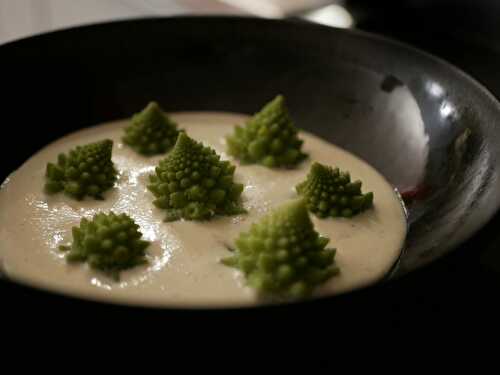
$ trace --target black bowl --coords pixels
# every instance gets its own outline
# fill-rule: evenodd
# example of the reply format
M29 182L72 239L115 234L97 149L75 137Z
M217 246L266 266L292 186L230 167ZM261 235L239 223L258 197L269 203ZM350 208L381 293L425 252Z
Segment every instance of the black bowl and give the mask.
M0 46L1 86L3 90L2 119L14 149L1 148L0 181L38 149L65 134L86 126L129 116L154 98L169 111L203 110L253 113L264 103L280 92L286 96L293 116L299 127L318 135L358 155L372 164L401 192L406 201L409 215L409 230L405 250L391 278L398 277L443 255L471 236L493 216L500 204L500 183L498 178L499 130L495 123L500 117L500 105L487 90L461 71L439 59L405 45L363 32L340 30L307 23L231 17L182 17L133 20L81 27L40 35Z

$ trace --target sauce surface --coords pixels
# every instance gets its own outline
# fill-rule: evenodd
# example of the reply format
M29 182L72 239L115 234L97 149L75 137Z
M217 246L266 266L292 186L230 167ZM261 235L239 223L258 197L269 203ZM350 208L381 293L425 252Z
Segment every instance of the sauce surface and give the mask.
M232 132L234 125L243 123L249 118L244 115L208 112L172 113L171 118L193 138L215 149L223 159L229 159L236 165L235 180L246 185L241 198L248 214L229 217L219 217L207 222L180 221L164 223L165 212L153 206L151 193L147 190L148 176L165 155L147 158L139 155L120 141L127 119L81 130L64 137L46 147L32 157L5 180L0 191L0 259L7 277L20 282L65 294L109 302L149 306L214 307L253 305L263 303L245 283L240 271L219 264L220 259L230 255L228 248L239 233L275 207L296 196L294 186L305 178L313 160L349 171L353 180L359 179L363 182L362 191L374 191L374 207L352 218L320 219L311 215L317 232L330 238L329 247L337 248L336 262L341 272L316 290L315 296L333 295L368 285L379 280L389 272L401 252L406 234L406 221L402 206L393 189L383 177L370 166L355 156L319 138L305 132L300 133L308 159L292 170L273 170L257 165L241 165L226 154L224 137ZM71 228L78 225L82 217L90 218L96 213L110 211L129 214L140 227L144 239L153 242L147 249L149 264L122 272L120 282L115 282L84 264L68 264L57 246L71 243ZM115 188L105 193L105 201L88 199L78 202L62 194L50 196L43 193L44 176L47 163L56 161L58 154L80 145L100 140L105 138L114 140L113 160L120 173Z

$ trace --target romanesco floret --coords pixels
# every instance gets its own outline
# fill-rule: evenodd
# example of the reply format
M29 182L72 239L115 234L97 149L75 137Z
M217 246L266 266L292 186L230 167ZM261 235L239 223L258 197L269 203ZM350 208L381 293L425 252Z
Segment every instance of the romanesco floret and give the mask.
M131 120L131 124L125 128L125 134L123 138L123 142L131 147L137 152L143 155L148 156L165 153L172 148L176 141L179 131L176 123L171 120L163 111L156 102L151 102L143 111L134 115Z
M118 280L120 271L139 265L147 263L145 256L145 250L150 243L141 239L142 234L134 220L125 214L117 215L111 211L109 214L101 213L96 214L91 221L85 218L81 219L79 227L73 227L72 231L73 241L71 247L61 246L60 250L67 251L66 258L68 262L87 262L91 268L98 270L117 280Z
M240 197L243 190L243 184L233 182L235 167L228 161L221 161L219 155L212 149L188 137L185 133L181 132L173 149L159 164L156 168L156 173L150 176L150 184L148 188L156 198L153 203L156 207L167 210L166 221L173 221L182 218L189 220L201 220L208 219L216 214L225 215L233 215L246 212L241 206Z
M308 156L300 150L304 141L298 138L298 130L295 126L290 116L286 106L284 97L280 95L270 102L245 125L236 127L234 134L227 137L228 153L238 159L243 163L253 164L261 164L267 167L293 167Z
M330 239L321 236L315 231L305 203L302 199L298 199L281 206L266 216L260 221L252 225L249 232L241 233L235 243L236 247L234 255L221 261L225 264L238 268L243 272L249 285L257 290L261 294L289 298L300 298L309 295L316 286L323 283L338 272L338 268L334 264L335 249L325 248Z
M367 209L372 206L374 194L371 192L364 194L361 191L362 182L358 180L351 183L350 173L315 162L311 167L306 180L296 186L298 194L304 196L307 201L308 209L319 217L344 217L349 218Z
M54 194L63 191L72 198L80 200L87 196L97 199L103 199L102 194L113 186L117 178L117 172L111 160L113 141L109 140L105 140L81 146L78 146L74 149L69 151L67 155L63 153L59 154L57 164L52 163L48 163L46 170L46 176L45 191L49 194Z

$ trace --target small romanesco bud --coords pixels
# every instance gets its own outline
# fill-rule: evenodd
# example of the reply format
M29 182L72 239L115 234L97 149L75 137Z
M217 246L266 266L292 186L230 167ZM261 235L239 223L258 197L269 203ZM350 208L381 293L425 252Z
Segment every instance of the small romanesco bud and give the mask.
M142 112L135 114L132 118L131 124L125 128L125 134L123 138L123 142L131 147L138 153L148 156L165 153L172 148L176 141L179 131L176 124L165 114L156 102L151 102Z
M59 154L57 164L52 163L48 163L46 170L46 176L45 191L49 194L54 194L63 191L74 199L80 200L87 196L97 199L103 199L102 194L113 186L117 178L117 172L111 160L113 143L110 139L82 146L78 146L72 150L67 155L63 153Z
M297 185L296 188L298 194L306 197L308 209L319 217L351 217L367 209L372 206L374 194L370 192L362 195L361 190L362 182L358 180L351 183L349 172L340 172L338 168L333 168L314 162L305 181Z
M91 268L101 271L118 281L120 271L139 265L147 263L145 256L145 249L151 244L147 241L141 240L142 234L139 230L139 226L131 218L125 214L116 215L112 211L109 214L99 213L94 216L92 220L82 219L79 227L72 227L73 242L71 247L60 246L61 251L67 251L66 258L68 262L88 262Z
M208 219L216 214L227 215L241 214L245 212L240 203L240 196L243 190L243 185L233 181L235 167L228 161L221 161L219 155L212 149L188 137L185 133L181 132L173 149L159 164L156 168L156 174L150 176L150 184L148 188L156 198L153 203L159 208L167 210L166 221L173 221L182 218L189 220L201 220Z
M315 231L307 210L306 204L301 198L283 205L266 216L259 222L252 225L249 232L242 233L235 242L236 248L234 256L221 260L224 264L238 268L243 272L249 285L255 288L260 294L289 298L300 298L309 295L314 288L336 274L338 270L334 263L335 249L327 249L328 238L322 237Z
M293 167L308 156L301 151L303 141L298 138L298 131L289 115L283 96L280 95L270 102L243 127L237 126L234 133L227 138L228 153L237 158L243 163L254 163L261 164L267 167Z

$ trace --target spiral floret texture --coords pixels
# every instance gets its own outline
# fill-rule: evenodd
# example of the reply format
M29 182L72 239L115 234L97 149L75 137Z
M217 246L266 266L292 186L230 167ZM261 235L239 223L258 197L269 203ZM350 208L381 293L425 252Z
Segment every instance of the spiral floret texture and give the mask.
M243 126L237 126L234 133L226 138L227 141L228 153L238 159L245 164L260 164L270 168L279 167L291 168L308 156L300 150L304 141L298 138L298 130L295 126L290 116L283 96L277 96L274 100L269 103L258 113Z
M224 264L240 269L244 274L249 285L257 290L259 294L284 298L302 298L311 294L315 287L323 283L339 272L334 263L335 249L326 247L330 239L321 236L315 231L304 201L299 199L288 203L276 209L258 222L252 225L249 231L240 234L235 243L234 255L222 260Z
M181 132L173 149L157 166L154 174L150 176L150 182L148 188L156 198L153 202L156 207L166 210L166 221L172 221L181 219L194 220L204 220L209 219L215 215L233 215L246 212L242 207L240 197L244 187L241 183L234 183L235 166L228 161L222 161L214 150L190 138L185 133Z
M125 133L123 137L123 142L134 149L138 153L146 156L150 156L165 153L173 147L179 134L176 123L171 120L163 111L156 102L151 102L143 111L134 115L131 120L131 124L124 129Z
M315 162L311 167L306 180L296 186L297 193L305 198L309 211L322 218L329 217L342 217L349 218L373 206L373 200L374 196L372 192L363 194L361 191L362 182L358 180L351 182L350 173Z
M150 243L141 239L142 234L139 230L139 226L126 214L117 215L111 212L107 214L103 213L98 213L90 220L83 218L80 223L79 227L73 227L72 231L73 241L70 247L61 246L60 250L67 251L66 258L68 262L87 262L92 269L98 270L117 280L121 271L139 265L147 263L145 256L145 251Z
M63 192L74 199L80 200L87 196L97 199L103 199L103 193L109 189L112 188L117 178L117 172L111 159L112 153L113 141L109 140L104 140L82 146L78 146L67 154L63 153L59 154L57 163L48 163L46 171L45 193L52 194Z

